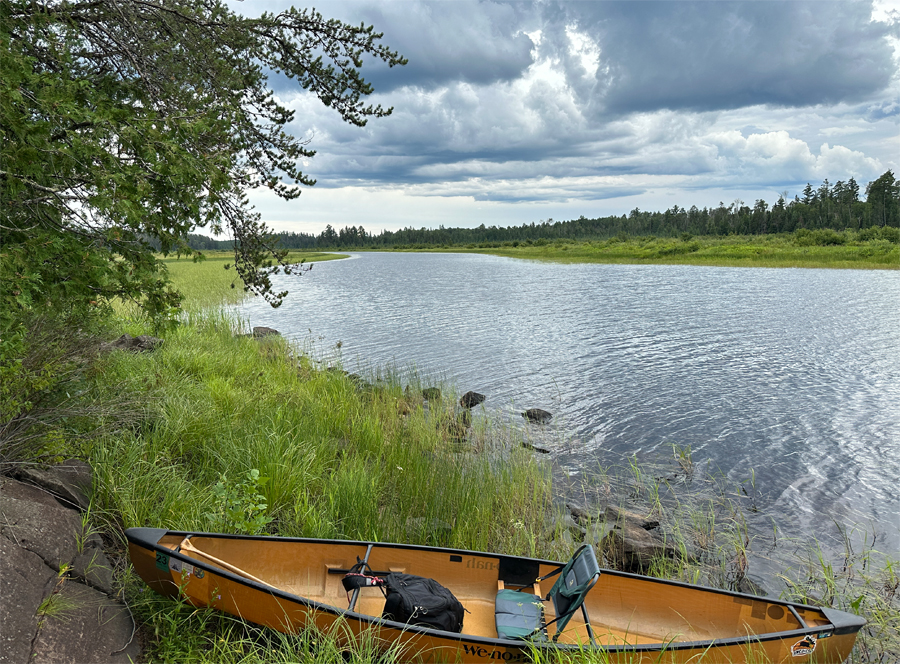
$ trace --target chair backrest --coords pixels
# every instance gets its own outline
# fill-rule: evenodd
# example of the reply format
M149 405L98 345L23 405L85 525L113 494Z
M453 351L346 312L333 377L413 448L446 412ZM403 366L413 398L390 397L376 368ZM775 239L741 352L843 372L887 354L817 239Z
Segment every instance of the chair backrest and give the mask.
M548 596L553 602L556 615L556 633L554 641L563 630L573 614L580 608L587 594L596 583L600 576L601 572L592 546L586 544L579 548L561 571L558 579L549 592Z

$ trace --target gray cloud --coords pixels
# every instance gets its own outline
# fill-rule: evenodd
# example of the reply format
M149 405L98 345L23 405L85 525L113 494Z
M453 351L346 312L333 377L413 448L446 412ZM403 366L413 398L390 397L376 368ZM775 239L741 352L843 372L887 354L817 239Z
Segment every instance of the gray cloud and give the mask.
M801 106L859 100L884 89L896 73L891 46L885 38L895 32L891 25L871 21L870 2L816 2L628 2L572 3L550 13L549 24L558 27L564 21L593 38L601 50L591 98L597 108L619 114L664 109L713 110L765 104L780 106ZM577 80L581 72L566 69L569 78Z
M366 65L362 74L376 86L372 101L396 108L392 117L372 121L364 128L350 127L308 95L277 83L278 94L297 111L292 131L312 137L318 155L304 168L319 181L318 190L390 191L412 197L501 203L621 200L667 192L675 203L690 206L704 187L721 191L754 187L766 198L799 182L855 177L861 182L897 165L896 152L884 147L897 138L898 82L895 44L899 23L872 21L869 2L555 2L371 2L329 3L323 13L357 24L364 21L384 33L384 42L411 59L408 66L389 70ZM281 4L273 0L265 6L250 1L239 7L247 13Z
M517 79L531 65L533 44L522 28L533 13L529 4L467 0L450 2L330 2L321 11L326 18L337 18L353 25L365 24L374 26L376 31L383 33L381 42L407 58L409 62L406 66L389 68L382 63L370 59L365 61L362 71L364 78L380 92L387 92L405 86L431 88L456 81L461 81L480 85ZM289 4L256 0L248 2L231 2L232 9L248 16L256 15L264 11L273 12ZM273 75L271 81L273 88L281 92L296 86L284 77Z
M405 86L432 88L452 82L466 82L481 85L517 79L532 63L532 42L522 29L532 11L527 4L502 2L479 2L470 0L449 2L366 2L330 3L325 11L330 15L357 24L361 22L372 25L383 34L382 42L408 58L409 63L401 68L388 68L380 63L368 62L364 67L364 77L381 93Z

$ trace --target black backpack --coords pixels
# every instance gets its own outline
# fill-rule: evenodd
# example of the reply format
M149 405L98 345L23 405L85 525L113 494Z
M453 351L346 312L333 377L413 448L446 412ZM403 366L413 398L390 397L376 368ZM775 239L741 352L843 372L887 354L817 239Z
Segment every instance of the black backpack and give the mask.
M464 613L465 609L450 591L432 579L401 573L390 573L385 578L384 588L386 597L382 618L412 625L419 625L457 633L462 631Z

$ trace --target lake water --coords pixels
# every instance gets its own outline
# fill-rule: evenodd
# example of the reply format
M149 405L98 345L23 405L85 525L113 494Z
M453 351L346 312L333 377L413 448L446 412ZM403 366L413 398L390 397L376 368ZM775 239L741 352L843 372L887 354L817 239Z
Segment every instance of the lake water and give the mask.
M519 412L537 406L555 414L550 428L529 427L556 464L571 475L603 465L623 465L632 457L672 456L672 445L690 446L695 466L708 467L752 491L759 511L754 529L771 534L773 517L782 535L830 539L835 522L863 527L881 550L900 551L900 273L882 271L722 268L689 266L561 265L479 255L363 253L346 260L321 263L297 281L285 282L292 292L281 308L274 310L258 299L244 304L240 312L253 325L270 325L323 357L340 356L349 371L390 364L449 379L460 391L473 390L487 394L486 408L493 416L525 426Z

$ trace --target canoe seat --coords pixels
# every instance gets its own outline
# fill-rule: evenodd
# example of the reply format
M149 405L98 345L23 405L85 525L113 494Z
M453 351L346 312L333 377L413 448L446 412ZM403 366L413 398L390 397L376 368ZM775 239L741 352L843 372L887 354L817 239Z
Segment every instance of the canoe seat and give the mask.
M592 546L587 544L581 546L566 565L562 569L558 578L547 596L553 601L557 624L554 641L557 639L574 613L581 607L590 636L593 641L593 635L586 609L583 604L585 598L600 577L601 572Z
M533 638L537 635L543 635L544 610L542 600L538 595L505 588L498 591L495 602L495 618L497 633L500 638L517 639L524 639Z
M601 573L592 545L583 545L563 567L536 580L534 586L535 592L540 593L538 581L560 574L544 601L553 601L556 618L549 623L544 623L544 612L541 597L530 593L504 588L501 580L495 603L495 621L499 638L543 640L547 638L546 628L556 622L556 632L552 640L557 640L574 613L581 608L592 643L594 639L588 615L583 603L586 596L599 578Z

